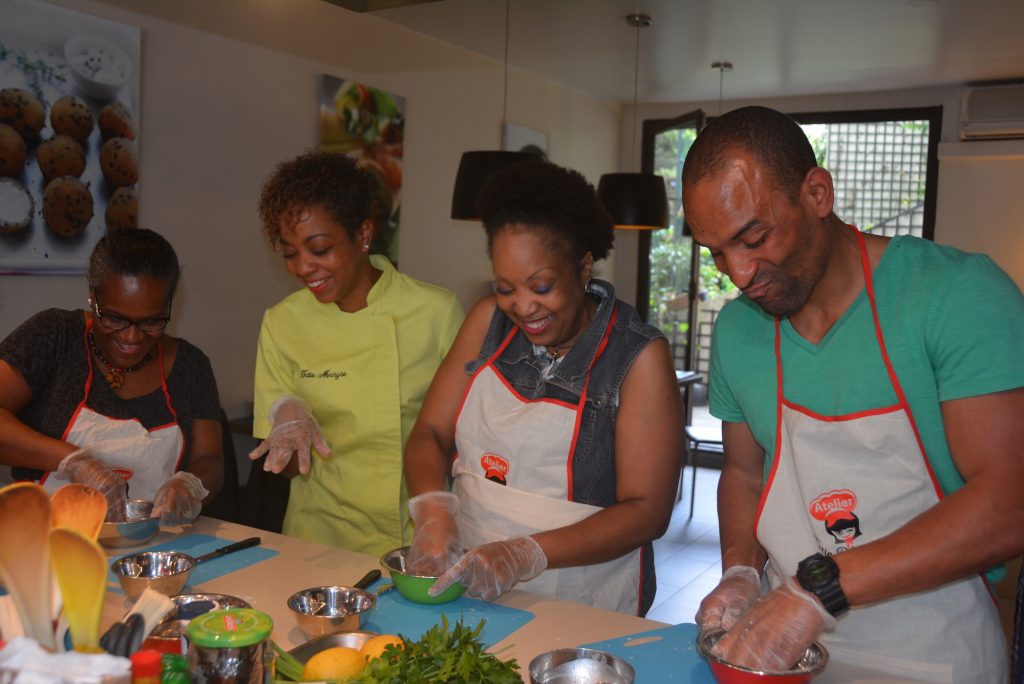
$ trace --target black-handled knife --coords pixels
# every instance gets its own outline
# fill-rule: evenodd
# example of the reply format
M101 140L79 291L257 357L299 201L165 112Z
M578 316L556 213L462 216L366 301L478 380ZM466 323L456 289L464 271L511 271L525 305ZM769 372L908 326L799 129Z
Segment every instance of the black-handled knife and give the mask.
M368 572L364 577L354 584L355 588L364 590L366 589L380 578L382 573L379 569L375 569Z
M194 559L197 564L209 560L220 557L224 555L251 547L259 545L261 541L260 537L251 537L217 549Z

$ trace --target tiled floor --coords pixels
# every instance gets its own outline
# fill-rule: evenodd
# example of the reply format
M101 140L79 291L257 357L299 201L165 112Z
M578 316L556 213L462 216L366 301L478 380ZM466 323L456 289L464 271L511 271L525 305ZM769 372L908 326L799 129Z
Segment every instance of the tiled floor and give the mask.
M698 468L693 519L687 519L689 514L691 468L685 468L683 497L676 505L669 528L662 538L654 542L655 558L658 588L654 603L647 618L673 624L693 621L700 602L717 584L721 576L719 539L716 500L719 469Z

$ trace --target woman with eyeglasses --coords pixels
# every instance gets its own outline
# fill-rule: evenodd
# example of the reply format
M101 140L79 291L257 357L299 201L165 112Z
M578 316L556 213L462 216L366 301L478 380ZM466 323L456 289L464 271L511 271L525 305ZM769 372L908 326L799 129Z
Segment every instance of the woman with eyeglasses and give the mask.
M89 310L49 309L33 316L0 343L0 462L11 466L14 478L38 480L49 491L72 481L93 487L107 496L110 520L123 518L125 497L155 501L153 513L165 524L185 524L198 516L204 500L214 497L222 485L223 471L218 393L209 360L196 346L165 334L179 273L179 263L171 245L160 235L147 229L123 229L110 232L99 240L91 256L88 274Z

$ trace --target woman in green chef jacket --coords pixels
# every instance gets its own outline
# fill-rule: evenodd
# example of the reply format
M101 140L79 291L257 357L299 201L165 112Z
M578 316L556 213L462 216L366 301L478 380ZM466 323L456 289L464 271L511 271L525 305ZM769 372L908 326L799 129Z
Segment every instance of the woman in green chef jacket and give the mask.
M267 454L263 468L292 478L283 533L374 555L410 542L412 529L406 510L407 495L403 475L403 448L435 371L451 346L464 316L452 292L416 280L397 271L385 257L368 254L375 228L370 212L379 181L344 154L309 152L278 165L263 187L259 208L262 227L272 246L281 253L286 268L304 286L265 312L260 332L255 373L254 436L265 440L249 455L253 460Z

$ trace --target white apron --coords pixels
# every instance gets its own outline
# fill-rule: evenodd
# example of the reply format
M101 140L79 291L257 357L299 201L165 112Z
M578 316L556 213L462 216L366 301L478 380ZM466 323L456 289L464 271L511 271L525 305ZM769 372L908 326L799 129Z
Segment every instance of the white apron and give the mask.
M162 389L172 420L167 424L148 430L136 419L120 419L102 415L88 406L88 398L94 376L92 355L86 342L86 353L89 364L89 370L82 398L63 433L63 441L89 449L90 453L127 481L129 498L152 500L160 486L170 478L177 469L184 455L184 436L178 424L167 387L163 366L161 348L157 349ZM51 493L68 482L51 471L44 474L40 484ZM86 326L86 340L92 325L90 320Z
M458 524L466 548L494 541L533 534L574 524L604 509L572 501L572 459L586 397L590 370L578 405L552 399L528 400L519 395L493 364L520 329L513 329L492 357L473 375L455 423L457 454L453 464L453 491L459 498ZM546 570L537 577L516 586L523 590L635 615L639 611L641 580L641 551L637 549L619 558L600 564ZM614 312L603 340L591 364L591 369L604 348L616 317Z
M871 271L862 234L857 232L866 287L884 367L868 368L865 372L887 373L899 401L890 407L867 407L847 415L823 416L785 399L779 321L775 322L778 420L775 453L755 525L757 538L769 555L768 578L773 588L795 573L798 562L813 553L837 554L888 535L939 502L943 495L928 461L908 404L887 353L877 313ZM926 682L1004 682L1007 676L1006 647L995 604L984 580L978 575L928 591L853 608L839 620L835 633L822 637L833 658Z

